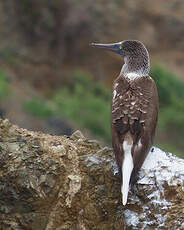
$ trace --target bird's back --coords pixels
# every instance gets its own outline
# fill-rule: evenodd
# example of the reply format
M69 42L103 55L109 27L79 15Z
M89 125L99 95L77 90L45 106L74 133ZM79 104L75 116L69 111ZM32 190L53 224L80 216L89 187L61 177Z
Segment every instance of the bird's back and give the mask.
M115 80L113 87L112 100L111 118L112 130L112 135L113 147L115 152L116 158L119 168L121 168L124 151L123 152L122 144L126 135L129 131L133 141L132 154L134 162L134 167L140 168L152 144L153 138L155 132L158 110L158 97L156 85L151 77L139 77L132 80L121 75Z

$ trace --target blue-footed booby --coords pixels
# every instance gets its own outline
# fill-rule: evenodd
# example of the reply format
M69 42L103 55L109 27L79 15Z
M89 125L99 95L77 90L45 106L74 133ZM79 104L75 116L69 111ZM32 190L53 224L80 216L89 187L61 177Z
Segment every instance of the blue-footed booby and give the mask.
M91 43L92 46L110 50L118 54L125 60L120 73L114 82L112 92L111 117L112 139L112 144L120 174L122 179L121 191L122 195L122 204L126 206L129 188L129 185L134 179L142 165L152 145L157 122L158 110L158 97L157 88L153 79L149 75L150 66L149 55L147 49L141 42L134 40L127 40L116 43L109 44Z

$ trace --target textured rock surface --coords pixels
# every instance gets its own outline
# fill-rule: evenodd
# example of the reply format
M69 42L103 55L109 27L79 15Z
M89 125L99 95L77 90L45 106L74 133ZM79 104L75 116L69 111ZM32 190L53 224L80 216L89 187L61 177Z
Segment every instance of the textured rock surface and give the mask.
M140 173L140 178L129 194L128 204L123 208L121 201L119 178L111 149L104 147L102 148L96 141L88 140L78 131L69 138L63 136L59 137L41 133L33 132L22 129L10 124L7 120L0 120L0 229L5 230L22 230L26 229L35 230L100 230L141 229L183 229L184 217L184 160L177 158L170 154L167 154L156 148L152 149Z

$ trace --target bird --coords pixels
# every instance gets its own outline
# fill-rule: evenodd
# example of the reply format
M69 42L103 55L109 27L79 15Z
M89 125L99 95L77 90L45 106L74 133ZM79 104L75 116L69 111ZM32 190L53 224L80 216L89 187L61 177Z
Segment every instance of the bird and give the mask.
M112 146L117 164L121 177L121 187L122 201L123 205L127 205L128 194L130 187L130 185L135 183L138 177L138 173L152 146L156 128L158 116L158 108L159 104L157 87L153 79L149 76L150 68L150 61L149 54L144 44L137 40L125 40L123 41L109 44L95 43L90 43L94 47L101 48L112 51L120 55L124 61L119 76L114 80L112 90L111 117Z

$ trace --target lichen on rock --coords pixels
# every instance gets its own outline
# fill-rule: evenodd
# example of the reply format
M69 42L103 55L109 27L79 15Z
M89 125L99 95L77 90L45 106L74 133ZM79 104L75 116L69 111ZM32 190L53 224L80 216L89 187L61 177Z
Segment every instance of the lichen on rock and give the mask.
M128 202L125 207L121 204L120 179L115 162L114 155L111 148L103 147L96 141L88 140L79 130L69 138L64 136L59 137L38 132L34 132L23 129L11 124L8 120L0 120L0 229L5 230L22 230L26 229L37 230L105 230L110 229L114 230L127 229L183 229L184 217L184 160L178 158L169 153L164 152L155 147L150 152L140 172L139 179L129 193Z

